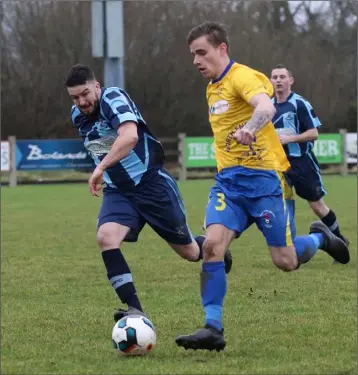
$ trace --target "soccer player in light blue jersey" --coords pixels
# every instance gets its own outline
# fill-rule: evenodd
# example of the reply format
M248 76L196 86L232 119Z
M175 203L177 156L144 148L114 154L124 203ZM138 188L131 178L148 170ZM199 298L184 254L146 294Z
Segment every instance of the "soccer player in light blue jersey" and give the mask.
M318 128L322 125L310 103L304 98L291 90L294 80L291 71L281 64L275 67L271 73L271 81L274 86L275 96L272 100L276 110L275 114L272 121L279 136L289 161L291 165L291 169L287 172L287 176L294 187L297 195L308 202L312 210L333 233L348 244L348 241L341 233L335 213L325 204L323 198L326 194L322 180L318 162L313 152L313 146L314 142L318 137Z
M188 226L183 201L175 180L164 168L164 152L161 144L151 132L136 105L123 89L116 87L102 88L91 69L84 65L74 65L69 72L66 81L67 90L74 103L71 112L71 118L96 166L89 180L89 191L94 196L98 196L104 184L103 199L98 218L97 238L109 280L121 301L129 306L127 310L120 309L113 315L116 321L124 316L135 313L143 314L143 310L137 295L130 269L120 249L122 241L135 242L146 223L175 250L183 258L193 262L202 260L202 246L206 236L193 237ZM225 258L225 272L230 272L232 262L230 252L227 250Z

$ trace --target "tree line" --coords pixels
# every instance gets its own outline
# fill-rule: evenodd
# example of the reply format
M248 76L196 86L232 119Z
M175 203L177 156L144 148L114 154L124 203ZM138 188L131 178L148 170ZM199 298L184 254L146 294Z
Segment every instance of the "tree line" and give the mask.
M208 122L205 89L207 83L195 69L186 41L186 35L192 27L206 20L220 21L228 26L230 38L230 54L233 59L270 75L272 67L281 62L291 69L295 78L294 90L309 100L323 123L322 132L334 132L341 127L356 132L357 114L357 1L338 1L322 2L320 7L312 1L295 2L295 6L286 1L195 1L124 1L125 62L125 88L137 104L152 131L159 136L174 136L180 131L192 136L212 134ZM99 80L103 82L103 59L91 57L91 1L39 1L25 2L3 1L1 8L1 95L2 139L14 134L19 138L60 138L77 137L77 132L71 124L69 116L71 104L64 83L67 72L72 65L79 62L90 65L96 73Z

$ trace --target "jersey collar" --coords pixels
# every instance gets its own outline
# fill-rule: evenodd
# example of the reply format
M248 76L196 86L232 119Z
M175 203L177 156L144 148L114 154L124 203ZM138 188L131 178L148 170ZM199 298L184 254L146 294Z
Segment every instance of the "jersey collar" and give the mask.
M211 81L212 84L214 84L218 82L227 74L231 67L235 62L234 60L230 60L229 64L226 67L222 74L216 79Z
M283 104L287 102L291 99L294 94L294 93L292 90L291 93L286 99L286 101L279 103L277 101L276 95L274 98L274 103L280 105L278 104Z

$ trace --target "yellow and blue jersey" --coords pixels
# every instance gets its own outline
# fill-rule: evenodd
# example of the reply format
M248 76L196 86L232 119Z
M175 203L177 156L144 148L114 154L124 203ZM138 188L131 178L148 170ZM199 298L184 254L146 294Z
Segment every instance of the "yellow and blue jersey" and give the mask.
M273 88L269 79L263 74L244 65L231 61L219 78L210 82L207 88L207 100L209 108L209 118L213 133L218 172L215 184L210 191L208 204L206 210L205 225L219 224L235 231L238 237L250 226L255 223L264 235L269 246L290 246L295 233L294 220L294 204L292 190L288 185L283 173L289 169L290 165L272 122L256 133L256 138L252 146L238 144L233 138L235 131L244 126L253 115L254 109L250 104L250 99L255 95L265 92L270 98L273 94Z
M289 163L279 139L271 122L256 134L256 139L252 146L238 144L233 138L235 131L244 126L252 116L254 109L249 102L252 97L263 92L272 98L273 90L271 82L265 75L244 65L231 61L219 78L208 83L206 95L209 109L209 119L214 137L214 144L218 171L227 168L239 166L256 169L286 171L289 167Z
M151 134L145 121L134 103L125 91L117 87L110 87L102 90L99 106L95 112L89 116L83 115L75 104L72 106L71 117L73 124L77 127L79 134L84 140L84 144L97 166L107 154L118 136L117 132L119 127L126 122L131 121L137 124L138 134L138 141L134 149L130 151L129 155L121 160L115 165L107 169L104 174L104 180L108 187L113 188L118 188L122 190L130 189L137 185L144 180L151 177L152 172L156 172L164 165L164 151L160 142Z
M308 130L320 127L321 123L314 111L310 103L304 98L296 93L292 92L288 97L286 101L281 103L277 102L276 98L271 98L276 110L276 114L272 120L276 130L284 129L295 135L297 134L301 134ZM284 146L284 150L289 158L294 157L300 157L313 149L313 142L302 142L300 143L290 143Z

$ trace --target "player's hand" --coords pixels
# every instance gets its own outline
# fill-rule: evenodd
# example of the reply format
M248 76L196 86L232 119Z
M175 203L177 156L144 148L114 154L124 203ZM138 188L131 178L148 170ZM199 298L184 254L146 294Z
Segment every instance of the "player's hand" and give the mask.
M255 137L251 132L250 130L243 128L236 130L236 131L233 136L237 143L245 145L250 145L255 141Z
M285 144L291 143L293 142L292 138L293 137L289 135L285 135L281 134L283 135L279 135L280 141L282 145L287 145Z
M89 184L89 189L92 196L96 196L99 197L99 193L102 188L103 178L103 174L104 172L101 167L97 166L94 171L90 177L88 182Z

